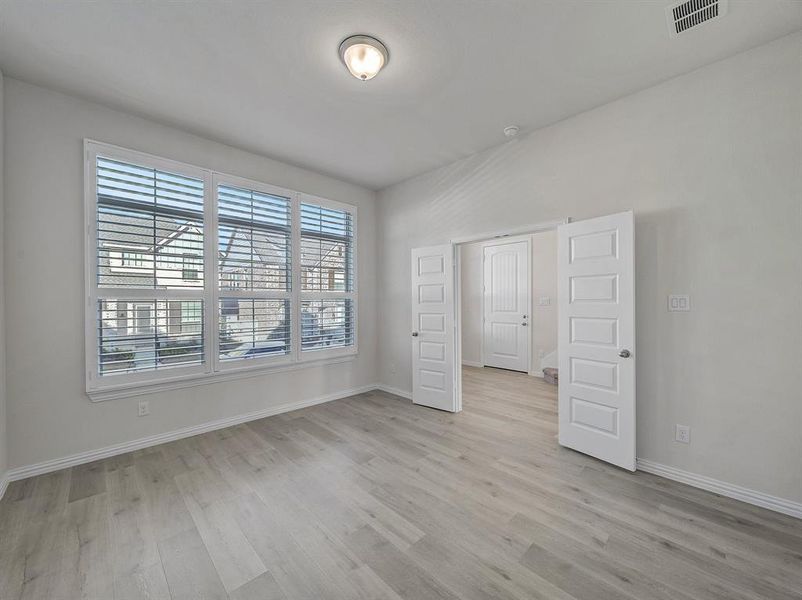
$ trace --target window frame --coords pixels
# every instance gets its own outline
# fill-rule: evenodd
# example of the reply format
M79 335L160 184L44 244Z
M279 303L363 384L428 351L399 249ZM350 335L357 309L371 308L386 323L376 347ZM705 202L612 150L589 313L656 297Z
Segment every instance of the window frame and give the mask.
M85 281L86 298L85 313L86 390L91 400L98 401L258 375L264 373L292 370L353 360L358 353L358 211L356 206L289 189L91 140L84 139ZM163 289L111 288L98 286L97 232L97 160L98 156L201 179L204 185L203 222L203 287L192 289ZM98 361L98 302L104 299L135 300L203 300L202 328L204 344L203 363L199 365L181 366L137 373L100 375ZM273 290L220 289L218 243L218 185L224 185L290 198L290 249L291 283L289 291ZM301 292L301 266L300 262L301 230L300 212L301 202L349 212L352 222L352 292ZM286 355L259 357L221 362L219 355L219 303L221 297L251 299L288 299L290 304L290 352ZM353 346L301 352L301 300L348 297L352 301L354 325Z

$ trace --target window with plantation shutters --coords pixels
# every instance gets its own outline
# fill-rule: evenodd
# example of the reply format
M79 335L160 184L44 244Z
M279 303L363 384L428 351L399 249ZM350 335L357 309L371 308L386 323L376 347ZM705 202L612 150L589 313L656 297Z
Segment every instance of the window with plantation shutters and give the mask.
M121 160L98 155L95 159L95 181L96 217L95 229L97 350L94 357L98 376L138 374L184 367L200 367L205 361L205 339L203 327L204 297L204 209L205 187L203 179L177 169L162 169L138 162Z
M256 369L299 368L307 361L319 362L356 352L357 310L355 248L356 211L354 207L164 159L95 142L86 141L87 304L86 309L87 391L94 400L130 395L136 387L182 386L191 382Z
M96 165L98 286L104 288L176 289L203 288L204 184L202 180L172 172L168 172L98 156Z
M288 196L223 184L217 184L218 253L218 277L219 287L218 310L219 359L225 363L290 354L292 348L290 300L291 285L292 199Z
M312 204L301 203L300 217L301 221L301 285L303 291L348 292L352 291L352 246L353 238L352 215L347 211L328 208Z
M300 202L300 227L301 347L302 352L352 346L354 342L355 330L353 293L354 289L353 258L354 227L352 213L346 210L324 206L314 203Z
M291 245L291 198L218 184L218 204L219 283L221 290L270 290L289 291L291 279L290 263Z

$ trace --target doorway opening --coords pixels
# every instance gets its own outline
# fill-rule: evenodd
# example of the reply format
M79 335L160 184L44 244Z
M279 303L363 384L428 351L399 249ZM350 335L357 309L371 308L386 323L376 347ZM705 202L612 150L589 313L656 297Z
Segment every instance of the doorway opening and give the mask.
M549 381L556 383L557 363L557 234L555 225L522 235L501 236L456 244L457 265L456 292L459 315L457 346L460 350L461 384L466 376L475 384L487 379L497 385L513 381L502 378L507 374L511 378L519 374L544 378L544 368L548 369ZM518 386L526 382L519 378Z

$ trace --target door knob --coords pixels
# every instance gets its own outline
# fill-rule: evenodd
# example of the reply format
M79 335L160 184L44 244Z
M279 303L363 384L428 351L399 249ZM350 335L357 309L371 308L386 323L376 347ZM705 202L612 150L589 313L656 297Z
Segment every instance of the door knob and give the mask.
M627 349L623 349L619 352L619 356L623 358L628 358L631 356L631 352Z
M528 325L527 322L524 322L523 321L522 326L526 326Z
M412 333L412 337L418 337L419 335L420 334L416 331L413 331Z

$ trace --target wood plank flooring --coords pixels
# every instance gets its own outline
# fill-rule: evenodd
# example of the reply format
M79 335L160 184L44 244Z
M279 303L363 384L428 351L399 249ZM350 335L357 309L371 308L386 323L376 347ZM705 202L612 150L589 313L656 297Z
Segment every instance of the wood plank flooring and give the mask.
M528 375L468 367L464 383L464 412L454 415L423 408L382 392L369 393L13 483L0 504L0 599L96 600L179 599L289 600L293 599L414 600L585 600L628 599L693 600L802 599L802 521L642 473L630 474L560 447L556 443L556 388Z

